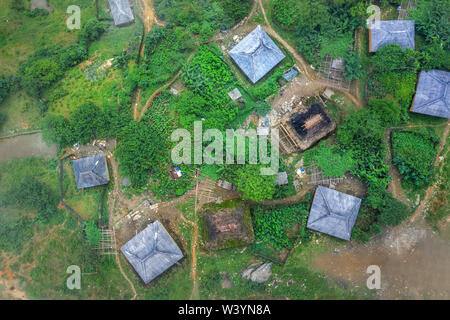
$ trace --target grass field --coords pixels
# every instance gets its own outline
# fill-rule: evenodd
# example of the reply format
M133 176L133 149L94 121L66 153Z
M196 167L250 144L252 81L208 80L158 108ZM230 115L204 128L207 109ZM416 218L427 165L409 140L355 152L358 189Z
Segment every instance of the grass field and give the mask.
M25 61L36 49L47 46L54 45L66 46L75 42L77 38L78 30L70 31L66 25L66 19L70 16L66 12L68 6L74 3L70 0L49 0L48 3L55 9L49 15L31 18L25 15L29 7L29 1L23 1L26 7L22 10L16 10L11 7L12 2L19 2L19 0L3 0L0 9L0 74L14 74L17 70L21 62ZM81 23L91 18L95 17L95 6L93 1L87 0L78 0L76 4L81 8Z

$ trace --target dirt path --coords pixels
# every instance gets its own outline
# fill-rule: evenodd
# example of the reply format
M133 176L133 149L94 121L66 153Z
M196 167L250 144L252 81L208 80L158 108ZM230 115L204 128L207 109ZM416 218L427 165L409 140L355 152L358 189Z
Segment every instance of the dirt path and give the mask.
M178 78L181 74L183 69L182 67L173 78L168 82L156 90L152 95L147 101L145 105L142 109L138 117L134 119L140 122L142 118L143 115L145 114L146 110L150 109L151 106L155 98L165 89L171 86ZM198 50L194 50L189 56L186 61L187 64Z
M140 113L137 118L134 119L140 122L142 118L142 117L145 113L151 106L153 102L157 95L158 95L165 89L173 84L178 78L181 75L182 69L180 69L174 78L173 78L168 82L156 90L152 95L147 101L145 105L142 109Z
M389 166L389 174L392 178L389 183L389 188L394 198L409 206L410 204L406 195L405 194L401 185L401 178L397 168L392 164L392 160L391 145L390 140L392 129L387 127L384 139L387 145L387 158L385 161Z
M266 25L265 31L275 38L279 42L293 55L299 66L301 66L302 70L306 76L310 80L314 80L318 77L316 74L306 62L300 54L293 48L280 36L278 34L271 26L269 22L263 5L261 0L257 0L260 8L263 14Z
M109 219L109 229L114 230L113 223L115 219L116 215L116 204L120 205L118 199L120 198L119 189L119 185L118 166L112 154L108 152L108 159L111 165L112 169L112 178L114 186L113 191L108 197ZM135 300L137 296L137 293L135 289L134 285L125 273L122 267L120 259L120 253L121 252L117 251L115 257L116 255L116 262L123 277L129 283L132 293L133 291L133 296L130 300Z
M138 13L144 25L144 37L150 31L154 24L161 26L166 25L163 23L158 21L154 8L153 0L135 0L138 8ZM142 88L138 87L135 92L132 98L133 113L133 117L136 121L138 118L138 109L141 100ZM142 44L140 51L140 58L144 58L145 44Z
M262 3L262 0L257 0L260 8L263 14L264 18L266 24L265 31L273 37L279 42L292 54L298 65L302 70L305 75L311 82L315 81L324 86L333 87L332 85L322 78L315 72L312 69L300 54L281 37L271 26L266 14L265 9ZM362 101L361 97L356 98L349 92L340 90L339 88L334 87L334 89L338 90L348 97L357 108L361 108L365 105Z
M197 257L198 235L197 215L198 205L198 185L199 187L198 172L197 174L197 179L195 191L194 214L194 222L189 222L193 228L193 234L191 242L191 252L192 258L191 271L191 275L193 282L193 288L189 299L199 299L198 283L197 278Z

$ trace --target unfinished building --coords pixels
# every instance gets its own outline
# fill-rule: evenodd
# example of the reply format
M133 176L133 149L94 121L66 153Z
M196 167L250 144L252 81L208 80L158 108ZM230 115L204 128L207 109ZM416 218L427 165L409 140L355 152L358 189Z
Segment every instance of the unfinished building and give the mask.
M202 212L202 217L204 222L206 239L205 244L207 249L214 250L223 249L232 247L245 245L253 242L254 236L251 219L250 208L243 201L237 200L231 200L217 204L207 205Z

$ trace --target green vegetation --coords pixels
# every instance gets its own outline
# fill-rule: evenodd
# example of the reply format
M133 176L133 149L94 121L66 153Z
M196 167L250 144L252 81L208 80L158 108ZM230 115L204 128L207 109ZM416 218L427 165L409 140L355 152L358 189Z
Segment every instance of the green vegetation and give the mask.
M306 228L306 224L308 213L308 205L304 203L301 203L296 205L285 207L270 209L258 205L253 211L253 215L252 219L255 233L255 242L259 245L261 244L270 246L277 250L287 249L291 249L296 239L293 238L292 231L295 226L301 225L301 235L303 238L308 237L309 232ZM291 234L288 234L289 230Z
M304 165L307 166L312 164L312 162L315 162L315 165L322 169L324 175L331 177L342 177L346 172L350 171L353 167L353 160L351 156L351 151L345 152L340 151L337 146L328 147L325 143L322 143L317 147L309 150L304 153Z
M428 185L432 180L433 172L432 168L436 154L436 145L439 141L432 129L423 128L419 128L419 130L397 131L393 131L392 136L393 162L397 167L405 183L418 187L423 187Z
M353 34L356 29L364 25L367 17L366 10L368 4L358 1L332 1L322 0L318 1L308 0L304 1L286 0L271 0L273 20L281 29L295 35L297 48L305 57L310 62L315 65L327 54L335 58L341 57L346 59L352 59L357 60L357 56L350 53L350 49L353 41ZM352 61L352 63L347 71L348 78L358 77L360 73L357 66L355 73L355 67L360 63Z

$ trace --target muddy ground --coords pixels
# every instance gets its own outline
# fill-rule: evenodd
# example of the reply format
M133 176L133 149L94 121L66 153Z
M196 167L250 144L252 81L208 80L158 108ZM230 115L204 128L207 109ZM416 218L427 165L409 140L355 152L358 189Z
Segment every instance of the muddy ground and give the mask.
M357 286L364 287L369 276L366 272L368 266L373 265L379 266L381 271L381 289L375 292L382 299L450 299L450 247L447 235L450 231L450 226L449 222L442 229L440 233L434 232L422 221L413 225L405 224L387 231L367 244L361 244L353 245L349 243L327 253L317 256L313 262L314 266L325 273L329 278L344 287Z
M42 133L35 133L33 134L29 134L16 136L11 138L0 139L0 161L8 161L14 159L21 158L34 157L51 158L56 155L57 149L56 145L48 146L42 139Z

